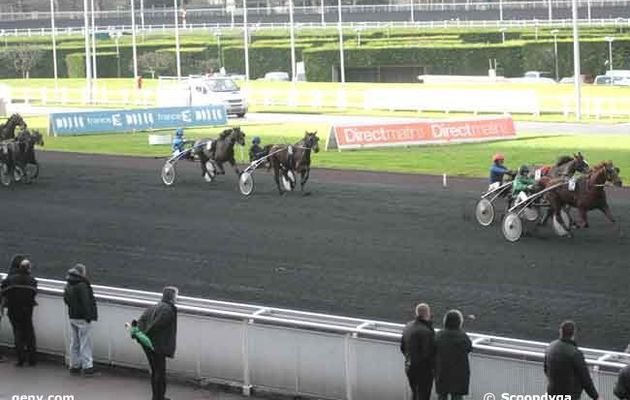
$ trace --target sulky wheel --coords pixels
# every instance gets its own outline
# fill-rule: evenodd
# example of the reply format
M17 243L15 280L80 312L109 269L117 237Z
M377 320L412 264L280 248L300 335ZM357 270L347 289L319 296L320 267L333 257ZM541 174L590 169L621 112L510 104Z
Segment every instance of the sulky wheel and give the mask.
M249 196L250 195L254 192L255 188L253 177L251 173L249 172L243 172L239 178L239 189L241 193L245 196Z
M13 169L13 180L16 182L21 182L24 176L24 172L22 168L20 166L16 165L15 165Z
M521 220L518 214L514 213L510 213L505 216L502 226L502 229L505 239L511 242L515 242L519 240L522 235L523 231L523 225Z
M531 207L526 207L523 212L523 215L526 220L530 222L534 222L538 220L539 218L539 212L537 208Z
M289 170L285 173L287 174L282 174L281 179L281 183L284 190L288 192L293 191L296 185L296 181L294 172L290 170Z
M477 220L479 224L485 227L489 226L493 223L495 216L495 212L493 204L487 199L483 198L484 199L480 199L476 206L475 211L475 215Z
M554 215L552 219L553 219L553 228L556 234L561 237L568 236L570 233L559 223ZM570 227L571 223L571 219L570 216L566 210L562 209L560 213L560 216L565 226Z
M209 183L212 182L216 175L216 169L214 163L210 160L205 163L206 174L205 172L204 175L204 180Z
M0 162L0 184L7 187L11 185L12 181L12 179L10 171L8 165L2 162Z
M26 174L29 179L31 181L35 179L39 176L39 172L40 168L38 163L30 163L26 165Z
M170 186L174 183L176 174L174 165L167 161L164 165L161 172L161 177L163 182L166 186Z

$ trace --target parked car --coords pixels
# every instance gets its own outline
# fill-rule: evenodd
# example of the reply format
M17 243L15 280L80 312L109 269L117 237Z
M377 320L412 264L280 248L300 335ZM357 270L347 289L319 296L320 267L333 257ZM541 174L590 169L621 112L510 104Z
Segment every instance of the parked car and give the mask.
M290 77L288 73L284 72L275 71L273 72L269 72L265 74L264 79L266 81L290 81Z
M630 76L613 76L606 74L608 75L600 75L595 78L594 84L597 85L626 86L630 86Z

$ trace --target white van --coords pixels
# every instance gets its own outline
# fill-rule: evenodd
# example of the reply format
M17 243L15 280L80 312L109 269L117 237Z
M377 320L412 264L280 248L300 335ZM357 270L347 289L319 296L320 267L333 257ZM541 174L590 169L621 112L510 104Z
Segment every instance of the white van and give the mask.
M204 77L206 76L191 76L180 79L173 77L160 77L159 82L157 100L157 105L161 107L178 106L197 106L213 104L224 104L228 114L232 114L241 117L247 113L248 107L246 100L240 89L233 80L228 77L222 76Z

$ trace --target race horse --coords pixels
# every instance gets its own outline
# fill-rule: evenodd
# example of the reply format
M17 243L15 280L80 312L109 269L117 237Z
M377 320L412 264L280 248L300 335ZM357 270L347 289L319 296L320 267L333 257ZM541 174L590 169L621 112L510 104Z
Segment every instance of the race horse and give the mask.
M570 234L570 227L566 226L565 222L561 217L561 210L566 206L577 208L580 219L576 225L581 228L588 228L587 212L596 209L602 211L609 221L614 224L616 222L614 217L607 202L605 189L605 185L609 183L617 187L622 187L622 181L619 177L620 170L610 161L606 161L597 165L586 175L579 178L574 182L575 187L571 187L572 183L561 179L554 179L547 183L548 187L561 183L566 183L559 186L544 195L549 203L555 219Z
M44 142L43 137L39 131L24 129L17 135L16 141L17 145L17 152L14 153L14 166L20 167L26 178L26 183L33 179L37 178L39 171L39 165L35 156L35 145L44 146ZM27 172L27 168L28 164L36 166L32 175Z
M543 184L551 179L564 178L571 178L576 172L585 173L589 172L589 165L580 151L572 156L561 156L553 166L549 166L541 167L541 180Z
M319 153L319 139L317 136L317 131L313 132L306 131L303 139L293 145L274 145L268 150L269 158L269 169L273 168L275 181L280 195L285 194L280 183L280 172L287 177L288 171L294 171L300 174L300 190L304 194L304 188L309 178L311 161L311 152Z
M241 172L236 163L234 155L234 146L238 144L244 147L245 143L245 133L238 127L226 129L222 132L217 140L207 139L199 139L194 143L195 153L199 160L201 165L202 176L212 176L207 168L207 164L211 159L218 169L217 174L226 174L223 165L227 161L234 169L236 174L240 176ZM206 143L211 143L210 148L207 148Z
M0 141L11 140L15 138L15 129L19 126L23 130L27 129L27 125L23 119L20 114L15 113L11 115L5 123L0 125Z

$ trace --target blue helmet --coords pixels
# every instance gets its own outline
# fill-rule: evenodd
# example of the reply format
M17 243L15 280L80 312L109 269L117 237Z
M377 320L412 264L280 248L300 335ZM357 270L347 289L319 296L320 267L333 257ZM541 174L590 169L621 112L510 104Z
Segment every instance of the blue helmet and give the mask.
M176 133L175 132L176 137L183 137L184 133L184 132L183 128L177 128Z
M257 136L253 137L252 142L252 143L256 145L259 144L260 144L261 140L260 137Z

